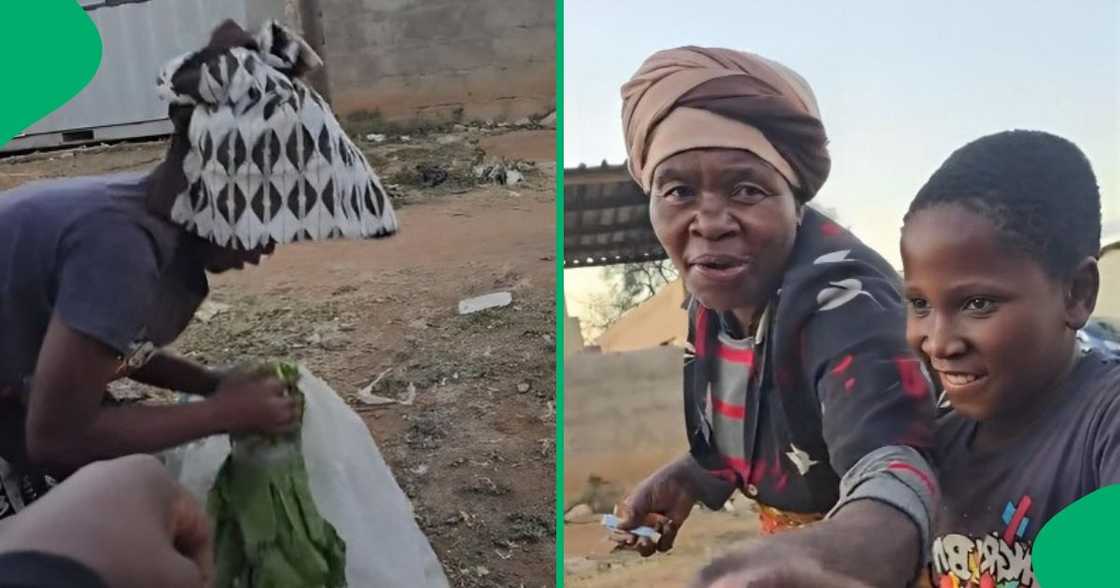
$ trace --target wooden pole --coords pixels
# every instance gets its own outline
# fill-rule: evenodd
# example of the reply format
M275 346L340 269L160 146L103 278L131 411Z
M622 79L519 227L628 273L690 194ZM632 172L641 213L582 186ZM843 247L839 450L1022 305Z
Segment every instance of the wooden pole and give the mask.
M331 99L327 68L326 64L327 58L325 50L325 37L322 24L322 13L319 0L299 0L300 19L304 38L311 47L324 60L324 66L307 74L308 83L330 104Z

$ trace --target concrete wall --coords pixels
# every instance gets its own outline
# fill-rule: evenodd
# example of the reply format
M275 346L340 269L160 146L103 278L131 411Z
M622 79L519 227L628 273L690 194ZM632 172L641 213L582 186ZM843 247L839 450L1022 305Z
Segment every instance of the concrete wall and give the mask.
M1120 244L1105 251L1100 260L1099 265L1101 277L1101 283L1094 317L1105 319L1120 326Z
M663 347L623 353L577 353L565 358L565 412L564 416L565 452L565 498L568 503L587 489L589 476L595 475L611 483L622 492L665 463L687 452L681 384L683 353L679 348Z
M256 33L263 24L269 20L277 20L285 25L298 31L302 30L298 7L298 0L245 0L246 17L242 24L252 33Z
M582 336L580 321L576 318L569 315L565 312L564 318L565 320L564 331L565 347L564 352L566 357L584 350L585 343Z
M603 351L612 352L632 351L666 345L672 345L682 349L687 342L688 330L688 315L686 310L682 308L686 293L682 279L678 278L662 287L655 295L625 313L613 323L595 341Z
M553 0L473 0L467 3L455 0L320 0L328 71L334 108L341 115L361 111L379 111L386 120L451 120L459 111L466 120L514 120L526 116L548 114L555 106L555 6Z

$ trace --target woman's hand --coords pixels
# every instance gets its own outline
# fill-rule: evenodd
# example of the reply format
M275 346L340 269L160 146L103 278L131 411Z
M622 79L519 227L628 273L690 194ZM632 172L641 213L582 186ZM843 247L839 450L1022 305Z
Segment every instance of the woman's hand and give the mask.
M622 549L632 549L647 557L658 551L667 552L672 548L676 535L698 500L693 490L694 486L689 479L690 472L679 461L664 466L636 486L614 510L620 521L616 531L612 532L611 538ZM651 527L661 535L656 542L647 537L642 537L626 532L641 526Z

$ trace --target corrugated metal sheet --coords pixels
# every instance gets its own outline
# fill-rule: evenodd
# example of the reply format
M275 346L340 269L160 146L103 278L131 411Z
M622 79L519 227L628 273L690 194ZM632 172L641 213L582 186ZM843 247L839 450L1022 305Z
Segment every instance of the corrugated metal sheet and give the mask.
M157 97L155 82L160 67L169 59L201 46L218 23L229 17L243 24L247 21L247 0L153 0L117 5L105 4L104 0L81 0L102 36L103 56L99 70L89 85L64 106L28 129L23 135L45 134L123 125L133 125L166 120L167 104ZM12 142L18 149L18 139Z
M632 179L624 165L610 165L605 162L601 166L593 167L582 165L576 168L566 168L564 172L564 267L568 269L664 260L668 256L657 239L649 218L649 199Z
M566 169L564 173L564 263L566 268L587 267L664 259L666 255L656 238L649 221L648 200L623 166L604 165L599 167L585 167Z

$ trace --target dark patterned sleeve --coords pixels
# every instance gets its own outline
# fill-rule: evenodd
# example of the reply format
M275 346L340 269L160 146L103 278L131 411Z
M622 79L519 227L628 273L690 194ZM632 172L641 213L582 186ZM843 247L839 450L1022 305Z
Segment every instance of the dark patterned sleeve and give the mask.
M808 380L814 385L821 412L823 437L828 447L831 465L841 477L866 455L882 447L909 446L927 455L931 452L934 403L932 388L920 362L910 352L904 337L905 316L900 294L891 279L869 271L856 271L839 280L835 272L825 273L805 295L814 295L816 310L805 323L801 336ZM849 261L853 268L860 269L860 262Z
M939 501L939 486L928 456L932 455L934 404L933 388L918 359L909 350L904 336L905 318L901 297L894 281L863 266L859 261L846 262L853 270L845 276L836 271L824 272L809 291L815 296L815 309L801 331L806 376L814 387L821 410L822 433L833 469L841 478L841 495L830 516L854 501L871 500L893 507L913 521L919 532L918 556L921 563L929 552L933 517Z

